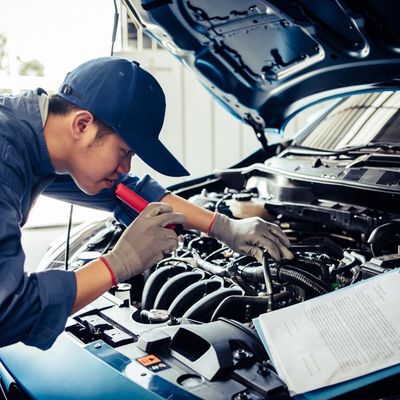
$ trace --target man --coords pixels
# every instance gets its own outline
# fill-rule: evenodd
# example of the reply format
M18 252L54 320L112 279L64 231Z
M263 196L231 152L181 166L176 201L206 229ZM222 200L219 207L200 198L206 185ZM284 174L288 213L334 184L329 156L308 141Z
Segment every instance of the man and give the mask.
M260 259L264 248L276 259L292 257L288 239L278 227L256 218L237 221L202 209L167 191L148 176L141 179L128 175L131 159L135 153L154 169L162 173L173 176L188 175L187 171L162 144L158 137L164 120L165 100L163 92L156 80L136 63L119 58L105 57L86 62L67 75L57 95L50 98L41 89L16 96L0 96L0 213L2 221L0 231L0 347L20 341L44 349L49 347L63 330L68 315L80 309L117 283L125 280L152 266L166 254L174 250L178 242L175 232L164 227L170 224L181 224L210 234L239 252L253 255ZM24 271L24 255L21 245L21 227L26 221L30 207L40 193L75 203L112 211L117 219L128 226L113 250L76 271L52 270L27 275ZM163 202L151 204L131 223L134 216L113 194L112 188L121 181L151 202Z

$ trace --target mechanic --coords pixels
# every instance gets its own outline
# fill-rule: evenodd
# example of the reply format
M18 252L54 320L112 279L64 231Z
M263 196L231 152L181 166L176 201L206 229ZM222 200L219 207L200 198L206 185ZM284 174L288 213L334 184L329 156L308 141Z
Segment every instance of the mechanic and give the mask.
M186 227L205 232L225 243L234 250L261 258L265 249L274 259L292 258L289 241L279 227L257 218L234 220L223 215L205 210L169 192L147 175L140 179L129 174L132 155L136 154L151 167L164 174L172 176L189 175L186 170L163 145L159 139L165 111L164 93L155 78L134 62L112 56L87 61L67 75L57 94L49 97L44 90L40 89L13 96L0 96L0 213L2 222L0 232L0 346L21 342L44 349L49 348L64 329L67 317L89 303L116 284L142 272L152 266L177 247L178 239L175 231L164 228L169 224L182 224ZM113 212L117 220L125 224L127 228L111 251L76 271L48 270L27 275L24 271L24 254L21 244L21 229L36 198L40 193L73 203ZM152 203L138 217L113 195L113 188L118 182L122 182Z

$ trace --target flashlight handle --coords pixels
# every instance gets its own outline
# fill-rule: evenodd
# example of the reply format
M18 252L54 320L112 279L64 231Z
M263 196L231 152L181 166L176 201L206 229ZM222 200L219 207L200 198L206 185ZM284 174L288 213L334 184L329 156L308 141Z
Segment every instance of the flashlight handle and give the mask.
M122 201L136 211L136 212L141 213L144 209L149 203L149 202L140 196L135 192L123 184L121 183L116 186L114 191L115 195Z
M114 191L115 195L122 201L136 211L136 212L141 213L144 209L149 203L149 202L140 196L135 192L127 187L125 184L119 183L116 187ZM169 229L176 230L177 226L174 224L170 224L165 227Z

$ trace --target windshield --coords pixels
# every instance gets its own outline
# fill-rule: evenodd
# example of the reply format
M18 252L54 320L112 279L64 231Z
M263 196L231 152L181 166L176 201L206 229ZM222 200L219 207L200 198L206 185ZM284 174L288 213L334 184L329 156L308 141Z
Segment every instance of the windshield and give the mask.
M385 91L387 92L353 95L344 99L326 115L314 122L293 144L310 148L326 150L339 150L348 147L355 147L367 145L372 142L377 143L400 143L399 138L400 112L400 92Z

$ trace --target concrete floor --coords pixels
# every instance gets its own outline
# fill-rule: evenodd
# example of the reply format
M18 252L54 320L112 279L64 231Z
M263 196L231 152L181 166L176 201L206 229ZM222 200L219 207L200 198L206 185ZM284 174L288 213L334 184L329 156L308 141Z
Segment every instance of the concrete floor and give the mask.
M29 228L22 229L22 245L24 249L26 257L25 266L25 270L28 272L32 272L36 270L36 268L51 242L61 236L66 236L67 232L67 226L53 226L51 227Z

